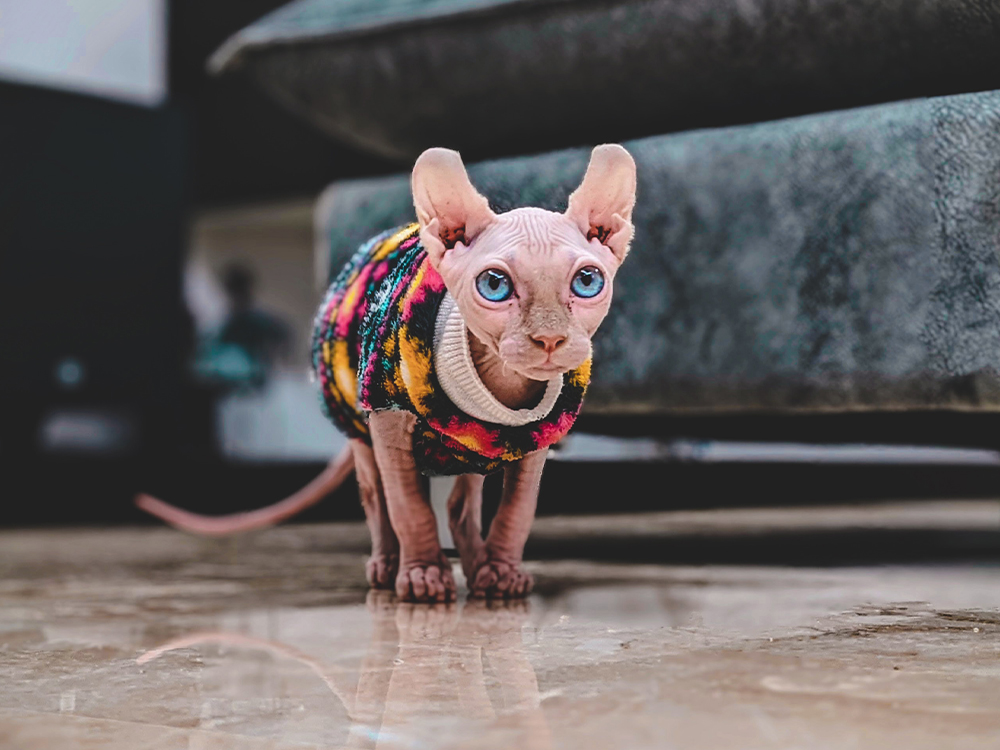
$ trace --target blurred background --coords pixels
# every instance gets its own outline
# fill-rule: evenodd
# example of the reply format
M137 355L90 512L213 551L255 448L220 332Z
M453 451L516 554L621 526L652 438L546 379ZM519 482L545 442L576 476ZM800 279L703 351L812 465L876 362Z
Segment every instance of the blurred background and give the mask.
M365 0L0 0L0 525L148 523L130 502L142 490L202 512L227 512L267 504L302 486L339 448L343 440L323 416L308 372L312 317L326 284L360 240L412 217L405 177L419 150L437 144L461 149L474 180L499 209L541 204L558 210L581 177L590 145L624 141L640 165L636 246L620 277L613 312L598 336L594 387L576 431L557 451L544 479L540 514L878 502L896 499L995 497L1000 488L997 408L1000 404L1000 222L998 10L969 21L963 4L886 2L789 4L689 0L663 1ZM352 485L302 518L362 518ZM993 549L965 536L961 545L909 540L902 553L927 556Z
M247 81L214 79L206 72L205 60L228 36L281 2L167 2L163 0L44 0L38 3L4 2L0 8L0 183L0 281L4 303L0 459L11 482L4 491L2 523L135 521L130 499L138 488L178 480L168 489L200 496L206 482L235 506L262 501L307 477L329 456L335 431L325 423L306 379L308 335L318 293L313 274L312 199L333 178L387 170L383 161L337 145L253 91ZM240 482L247 471L268 485L255 497L245 497Z

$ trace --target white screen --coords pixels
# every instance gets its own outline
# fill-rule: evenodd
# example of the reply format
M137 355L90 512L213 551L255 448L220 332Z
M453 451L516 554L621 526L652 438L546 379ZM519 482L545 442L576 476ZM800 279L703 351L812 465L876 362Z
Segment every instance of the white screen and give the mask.
M148 106L156 106L166 99L166 0L0 0L0 79L71 90Z

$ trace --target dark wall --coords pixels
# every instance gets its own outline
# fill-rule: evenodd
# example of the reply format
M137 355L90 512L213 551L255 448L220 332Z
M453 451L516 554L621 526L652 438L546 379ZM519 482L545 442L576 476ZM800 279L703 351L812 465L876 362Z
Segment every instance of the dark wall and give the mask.
M148 110L84 97L25 87L0 86L0 249L0 281L3 285L4 335L3 397L19 406L84 401L142 403L152 411L174 406L182 319L180 296L180 251L185 204L186 136L183 121L170 107ZM79 385L71 390L61 386L54 374L58 363L69 356L83 365Z
M213 206L314 194L337 178L396 172L398 166L338 144L315 128L283 110L243 76L210 76L205 69L208 57L233 33L282 5L288 0L173 0L170 11L169 77L172 102L191 119L192 197L198 206Z
M5 492L39 506L66 495L57 480L66 446L46 451L42 434L47 419L68 414L99 421L64 425L61 434L71 445L68 452L92 450L97 463L151 454L176 442L185 321L180 298L182 230L186 206L187 147L184 120L170 107L149 110L56 91L0 84L0 349L3 363L0 372L0 448ZM95 497L102 496L104 483L90 486ZM28 487L51 492L23 492Z

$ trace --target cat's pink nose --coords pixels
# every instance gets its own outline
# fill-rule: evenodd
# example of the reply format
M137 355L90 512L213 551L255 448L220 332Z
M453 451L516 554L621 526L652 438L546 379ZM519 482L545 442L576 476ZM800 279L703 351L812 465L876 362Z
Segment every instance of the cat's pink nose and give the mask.
M528 337L534 345L539 348L544 350L547 354L551 354L563 344L566 340L566 336L554 335L532 335Z

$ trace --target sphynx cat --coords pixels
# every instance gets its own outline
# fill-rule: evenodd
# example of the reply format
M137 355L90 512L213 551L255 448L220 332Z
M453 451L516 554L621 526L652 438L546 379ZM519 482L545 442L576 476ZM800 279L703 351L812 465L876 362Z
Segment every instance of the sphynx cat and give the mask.
M636 193L635 161L621 145L596 146L581 184L571 196L564 214L528 206L497 215L470 182L459 153L437 147L424 152L413 166L411 185L419 228L419 241L461 314L475 372L491 398L508 410L532 409L544 400L548 384L590 361L592 337L610 309L614 276L628 252L633 233L631 219ZM136 504L178 528L205 535L225 535L270 526L319 501L355 470L373 547L365 572L372 587L394 589L402 599L412 601L449 601L456 597L456 584L438 538L436 522L414 453L417 415L406 410L382 408L366 415L371 442L354 438L315 481L280 503L247 513L215 518L196 515L141 494ZM483 475L459 474L447 503L450 528L472 596L491 598L519 598L530 593L534 581L522 565L522 555L535 514L540 480L547 453L547 447L504 463L502 500L485 540L481 528Z

